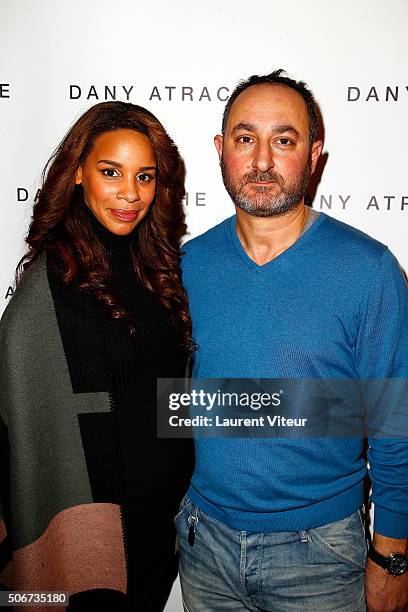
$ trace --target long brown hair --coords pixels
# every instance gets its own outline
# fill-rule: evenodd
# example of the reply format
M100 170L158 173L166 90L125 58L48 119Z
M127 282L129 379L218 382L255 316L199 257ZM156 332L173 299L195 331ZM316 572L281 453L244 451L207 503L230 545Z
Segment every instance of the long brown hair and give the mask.
M157 118L145 108L133 104L116 101L97 104L84 113L74 124L55 151L43 171L41 189L34 204L33 215L26 241L29 248L17 267L16 277L18 282L23 274L45 249L54 251L61 262L61 279L68 285L74 282L81 289L93 291L102 307L113 318L126 318L128 315L111 285L111 276L106 251L93 232L88 221L81 185L75 185L75 172L88 156L97 138L102 134L120 129L130 129L145 135L150 139L156 158L157 176L155 199L146 216L137 228L135 241L130 245L135 271L144 284L170 312L171 320L186 347L191 348L191 325L186 294L182 286L179 263L180 257L180 241L186 230L182 199L184 195L184 165L177 148Z

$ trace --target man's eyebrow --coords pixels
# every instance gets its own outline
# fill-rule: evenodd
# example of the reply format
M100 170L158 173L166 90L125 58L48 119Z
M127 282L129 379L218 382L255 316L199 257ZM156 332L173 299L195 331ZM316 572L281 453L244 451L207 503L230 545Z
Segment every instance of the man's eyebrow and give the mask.
M272 127L272 131L277 134L286 133L286 132L290 132L298 136L300 134L299 133L292 125L288 124L284 124L282 125L277 125Z
M234 127L231 132L242 131L249 131L253 132L257 129L255 125L250 123L242 122L241 122L234 126Z
M283 133L290 132L298 136L299 134L297 130L293 126L289 124L278 125L272 126L272 130L275 134L279 134ZM254 132L257 130L257 126L254 124L244 122L240 122L232 129L232 133L240 131L247 131Z
M103 160L98 160L97 164L102 163L108 164L117 167L121 168L122 166L122 164L118 162L112 160L102 159ZM156 170L156 166L141 166L139 170L143 171L150 170Z

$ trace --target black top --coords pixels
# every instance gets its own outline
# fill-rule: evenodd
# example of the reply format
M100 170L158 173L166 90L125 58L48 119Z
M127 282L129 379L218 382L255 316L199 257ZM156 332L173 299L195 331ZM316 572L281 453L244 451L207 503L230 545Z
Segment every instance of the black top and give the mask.
M122 460L124 505L135 521L138 516L156 521L157 517L176 513L181 498L187 489L193 468L193 444L191 440L158 439L156 431L156 378L184 377L187 359L187 354L170 320L168 311L149 290L144 287L136 275L130 255L130 245L136 238L137 227L130 235L120 236L113 234L98 222L90 211L88 216L95 234L108 253L114 283L119 292L125 307L133 316L136 331L131 337L127 321L104 319L104 333L108 358L112 374L113 390L117 418L119 449Z

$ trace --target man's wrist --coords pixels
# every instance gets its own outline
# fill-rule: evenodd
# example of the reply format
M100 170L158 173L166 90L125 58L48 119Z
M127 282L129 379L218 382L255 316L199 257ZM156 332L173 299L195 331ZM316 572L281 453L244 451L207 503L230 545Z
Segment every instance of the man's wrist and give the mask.
M373 537L372 544L377 551L381 554L385 556L393 553L406 554L408 553L408 538L391 538L374 532Z

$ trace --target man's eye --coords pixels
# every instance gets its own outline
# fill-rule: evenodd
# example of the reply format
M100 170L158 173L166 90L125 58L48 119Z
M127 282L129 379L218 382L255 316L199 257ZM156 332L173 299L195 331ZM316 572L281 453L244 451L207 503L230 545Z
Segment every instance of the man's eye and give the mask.
M154 178L154 176L146 173L139 173L136 178L139 182L143 182L147 183L152 181Z
M238 142L244 144L250 144L252 142L252 138L248 136L242 136L238 138Z
M285 146L288 145L293 144L291 140L285 137L282 137L278 139L278 143Z
M113 168L107 168L100 171L106 176L111 177L119 176L119 174L117 170Z

